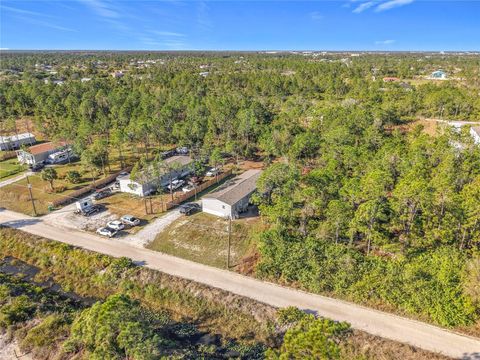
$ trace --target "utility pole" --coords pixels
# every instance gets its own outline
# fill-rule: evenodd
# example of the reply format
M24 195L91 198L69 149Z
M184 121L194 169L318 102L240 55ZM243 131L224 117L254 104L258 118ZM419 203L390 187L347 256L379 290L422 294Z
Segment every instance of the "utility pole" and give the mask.
M37 213L33 197L32 192L32 185L30 184L28 175L26 176L28 191L29 189L30 201L31 199L34 215L35 216L37 216Z
M229 216L228 233L228 241L227 258L227 269L231 268L230 267L230 261L231 243L231 233L232 229L231 225L232 221L231 215Z

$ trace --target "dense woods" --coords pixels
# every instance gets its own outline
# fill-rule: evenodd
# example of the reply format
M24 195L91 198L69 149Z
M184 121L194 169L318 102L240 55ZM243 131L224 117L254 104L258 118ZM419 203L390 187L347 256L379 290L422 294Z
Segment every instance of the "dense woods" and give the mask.
M346 54L326 54L321 56L248 54L145 54L141 53L99 54L2 54L3 79L0 85L0 115L3 131L14 130L14 119L33 118L36 127L47 139L72 141L84 164L102 169L109 164L109 148L123 152L133 148L137 159L151 159L159 149L172 144L189 146L199 155L227 153L234 159L258 157L265 162L266 170L261 177L256 201L268 229L259 235L257 275L278 281L411 315L448 327L474 326L480 315L480 147L474 143L466 126L460 133L449 129L429 135L414 121L420 117L480 121L480 101L479 58L475 56L419 54L367 54L353 58ZM426 81L425 76L440 67L448 73L451 81ZM56 76L37 70L35 64L55 65ZM127 68L122 78L113 78L110 71ZM157 61L149 67L137 66L139 59ZM383 76L396 76L405 82L383 82ZM43 81L54 77L64 79L62 86ZM84 76L92 79L85 82L80 81Z

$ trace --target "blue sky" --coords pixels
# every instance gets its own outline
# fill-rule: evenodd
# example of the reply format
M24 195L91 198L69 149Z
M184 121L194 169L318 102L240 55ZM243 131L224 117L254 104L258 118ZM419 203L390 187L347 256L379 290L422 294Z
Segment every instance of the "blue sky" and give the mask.
M45 1L2 0L0 4L0 49L74 49L163 50L411 50L439 51L444 50L480 50L480 1L365 0L311 1L124 1L93 0Z

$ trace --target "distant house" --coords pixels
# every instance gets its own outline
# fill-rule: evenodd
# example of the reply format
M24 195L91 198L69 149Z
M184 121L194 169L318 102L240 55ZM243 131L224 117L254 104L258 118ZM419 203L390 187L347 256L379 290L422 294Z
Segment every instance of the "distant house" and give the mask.
M18 161L23 164L34 165L43 161L47 160L50 154L56 153L65 149L69 145L65 142L60 142L52 143L54 142L50 142L31 146L25 150L21 149L16 151L17 155Z
M112 77L116 78L120 78L124 76L124 73L121 71L115 71L111 73Z
M200 72L199 75L205 77L207 77L209 74L209 72L207 71L203 72Z
M81 78L81 81L82 83L91 81L91 78Z
M238 218L241 213L247 210L251 195L256 189L256 183L262 171L253 169L247 171L222 185L215 191L205 196L202 200L202 207L204 212L214 215L226 218Z
M473 138L475 143L479 145L480 145L480 126L470 127L470 133Z
M23 145L32 145L36 143L36 140L34 135L30 133L20 133L22 134L7 136L0 136L0 150L5 151L13 150L18 149Z
M396 82L400 81L400 79L396 77L384 77L383 80L383 82Z
M430 76L430 79L441 80L446 80L447 78L447 74L442 70L438 70L433 72L432 72Z
M160 170L161 172L157 174L153 171L153 168L146 169L139 174L135 180L130 179L130 174L119 177L118 180L121 192L131 193L140 196L146 196L154 192L160 187L166 187L170 182L170 180L183 177L192 172L193 161L189 156L177 155L178 156L173 156L164 160L164 164L175 170L168 171L167 169Z

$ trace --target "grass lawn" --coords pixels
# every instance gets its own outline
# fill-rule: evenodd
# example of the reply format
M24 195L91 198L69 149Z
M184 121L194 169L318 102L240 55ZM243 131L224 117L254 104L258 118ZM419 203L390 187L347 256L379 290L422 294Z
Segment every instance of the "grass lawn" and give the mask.
M97 203L105 205L108 209L110 213L114 214L120 217L124 215L129 214L144 220L150 221L158 215L162 215L160 211L156 212L153 214L146 214L145 207L145 201L144 199L129 193L122 193L118 192L108 197L98 200ZM153 210L156 210L160 201L156 195L152 200ZM150 204L147 199L147 208L150 213Z
M27 167L24 165L19 164L17 158L11 158L13 159L3 160L5 161L0 161L0 179L5 179L8 177L10 177L18 174L25 170Z
M32 191L36 206L37 214L42 215L48 213L48 205L54 200L64 197L81 188L91 184L92 180L88 171L84 169L81 163L77 162L69 164L59 165L54 167L57 172L58 179L54 180L54 192L51 191L48 182L41 179L41 173L36 173L28 177L32 187ZM33 211L28 190L26 178L1 188L0 189L0 205L14 211L20 212L31 215ZM75 184L71 184L65 180L66 173L73 170L78 171L81 175L81 179L79 183Z
M201 212L188 217L183 216L168 226L162 233L158 234L155 240L147 246L148 248L208 265L219 267L225 267L226 263L228 236L228 221L212 215ZM231 266L236 266L240 261L248 252L252 243L252 239L260 227L259 217L236 220L232 221L231 262Z

